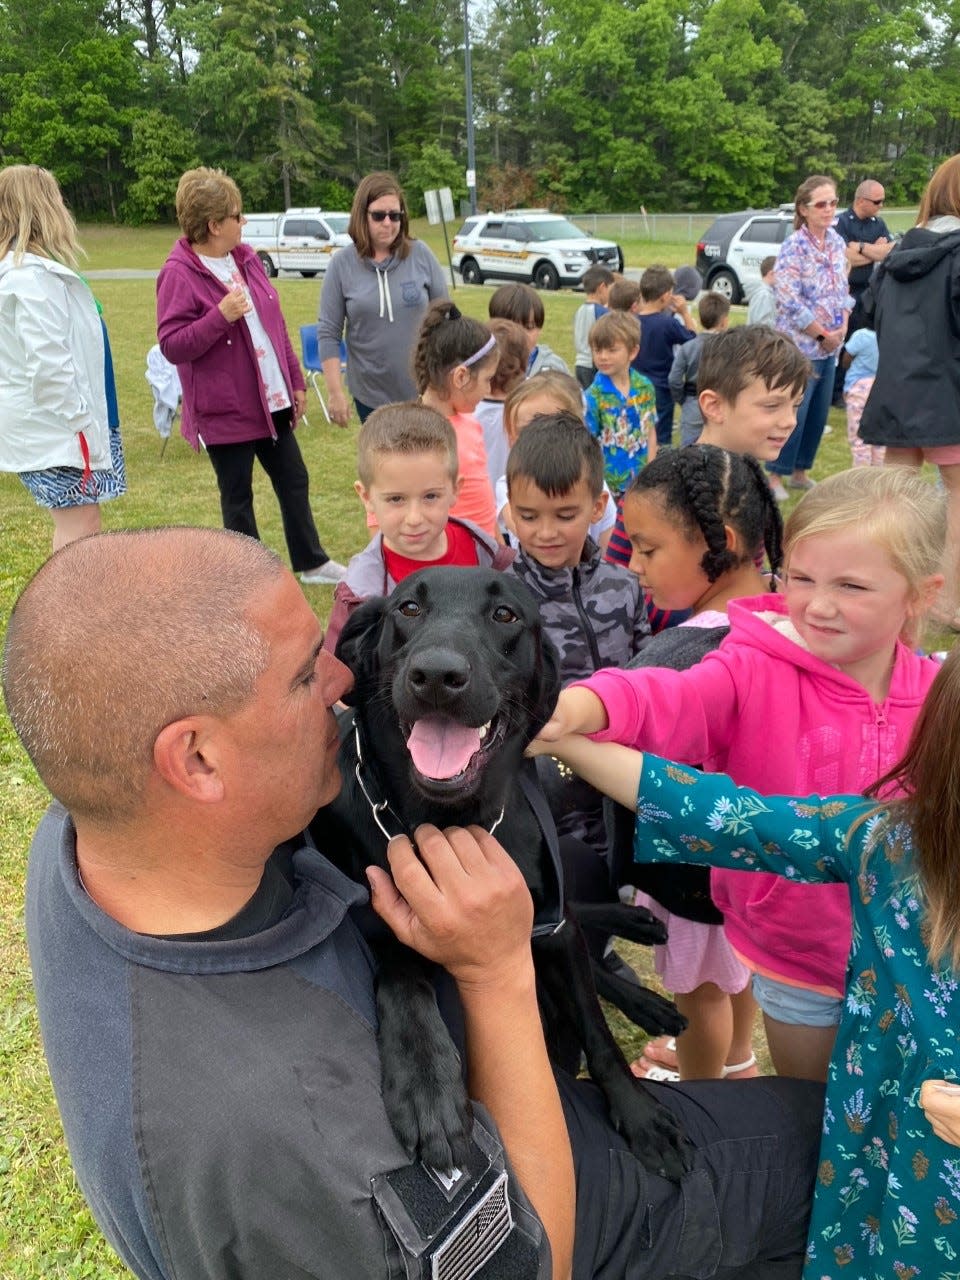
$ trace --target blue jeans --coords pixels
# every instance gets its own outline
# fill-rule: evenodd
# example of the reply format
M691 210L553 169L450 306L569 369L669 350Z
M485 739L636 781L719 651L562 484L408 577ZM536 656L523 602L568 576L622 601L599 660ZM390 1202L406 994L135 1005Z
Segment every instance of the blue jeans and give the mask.
M675 407L673 398L669 388L655 385L654 389L655 393L657 418L656 431L658 445L664 447L670 447L672 439L674 412Z
M766 465L769 472L782 476L789 476L795 471L807 471L812 467L823 433L831 402L836 366L835 357L829 356L823 359L812 361L812 373L797 415L797 425L776 460Z

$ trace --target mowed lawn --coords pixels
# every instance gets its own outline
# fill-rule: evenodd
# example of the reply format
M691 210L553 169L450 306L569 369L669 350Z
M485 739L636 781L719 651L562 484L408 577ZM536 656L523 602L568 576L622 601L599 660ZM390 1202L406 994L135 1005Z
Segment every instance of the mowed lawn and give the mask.
M4 715L0 712L0 1278L13 1280L61 1277L73 1280L115 1280L128 1274L103 1241L83 1203L71 1172L40 1048L23 933L23 888L27 846L48 799ZM146 353L155 340L153 280L93 280L93 289L103 305L114 351L129 481L128 496L102 507L105 528L187 524L218 527L219 509L212 468L175 434L163 454L152 420L152 397L144 376ZM345 562L367 540L362 510L353 490L355 422L346 431L327 426L313 392L309 392L307 425L297 432L312 479L312 499L320 534L331 556ZM50 551L51 525L14 476L0 474L0 630L4 627L17 594ZM83 228L90 269L160 267L175 235L169 227L143 231ZM582 296L567 291L543 295L548 314L542 339L572 363L572 318ZM299 351L298 327L316 318L319 282L293 278L277 283L292 340ZM263 541L285 555L277 506L262 473L257 478L257 512ZM825 440L814 474L823 475L850 465L841 414L832 412L833 432ZM629 246L628 265L693 262L693 245L647 245L641 254ZM456 300L465 312L484 318L490 287L458 288ZM307 588L308 597L322 619L330 608L331 588ZM634 1055L644 1037L616 1022L627 1052ZM97 583L77 582L77 596L97 591ZM432 228L430 239L442 255L442 240Z

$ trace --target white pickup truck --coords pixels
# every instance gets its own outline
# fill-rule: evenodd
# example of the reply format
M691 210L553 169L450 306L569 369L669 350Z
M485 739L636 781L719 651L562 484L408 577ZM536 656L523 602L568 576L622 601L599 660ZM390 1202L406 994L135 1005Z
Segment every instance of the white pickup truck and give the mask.
M352 242L346 232L350 215L344 212L330 212L315 208L290 208L284 213L253 213L245 215L246 220L242 230L242 240L256 251L269 277L275 277L280 270L293 270L309 278L325 272L333 251Z

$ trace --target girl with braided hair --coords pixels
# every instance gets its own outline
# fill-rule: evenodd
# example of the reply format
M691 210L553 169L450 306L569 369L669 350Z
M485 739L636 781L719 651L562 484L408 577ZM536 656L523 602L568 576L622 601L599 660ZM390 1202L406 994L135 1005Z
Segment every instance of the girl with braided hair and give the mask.
M782 520L758 460L709 445L695 445L664 452L639 472L624 496L623 519L633 550L630 564L657 609L690 612L689 619L652 637L629 666L686 669L717 647L730 630L726 606L733 599L760 595L768 588L760 569L765 557L770 568L769 589L774 592L782 557ZM681 1038L663 1037L651 1042L633 1069L639 1077L658 1081L701 1078L746 1077L758 1073L751 1045L755 1006L750 990L750 971L734 953L724 934L721 915L710 898L708 868L652 864L631 867L629 878L638 888L636 903L652 911L668 928L668 944L654 948L655 968L689 1024ZM614 823L615 853L632 857L633 815L619 809Z
M926 480L904 468L859 468L830 476L802 498L784 529L784 592L724 601L731 631L715 650L687 670L605 670L563 691L553 717L539 736L547 743L569 732L588 733L729 775L766 795L829 795L864 791L891 770L901 755L939 664L914 652L920 626L944 584L939 568L946 532L945 498ZM800 884L767 873L711 871L711 896L723 916L727 940L753 973L753 992L761 1006L773 1064L780 1074L824 1081L841 1011L851 936L850 900L843 886ZM692 602L701 614L717 600L709 577L725 560L707 491L715 473L687 474L685 461L668 493L689 493L687 530L698 554L687 557L701 572L702 591ZM650 584L658 580L668 509L658 491L633 488L625 505L637 569ZM739 555L737 525L722 514L726 550ZM661 501L662 523L653 523L654 501ZM692 572L675 561L674 580ZM649 484L650 466L637 483ZM884 799L898 791L892 782Z
M462 314L452 302L444 299L435 301L429 307L420 329L413 356L413 373L421 402L440 413L450 421L457 439L460 485L458 497L449 514L468 520L498 539L494 491L489 477L482 425L474 415L475 408L490 392L492 378L499 361L498 341L486 325Z

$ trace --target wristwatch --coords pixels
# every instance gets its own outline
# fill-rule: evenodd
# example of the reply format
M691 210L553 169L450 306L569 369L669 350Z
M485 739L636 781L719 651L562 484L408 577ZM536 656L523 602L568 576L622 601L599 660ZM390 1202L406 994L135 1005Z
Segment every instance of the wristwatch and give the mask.
M821 333L815 336L815 341L818 345L822 345L826 340L827 336L825 333Z

